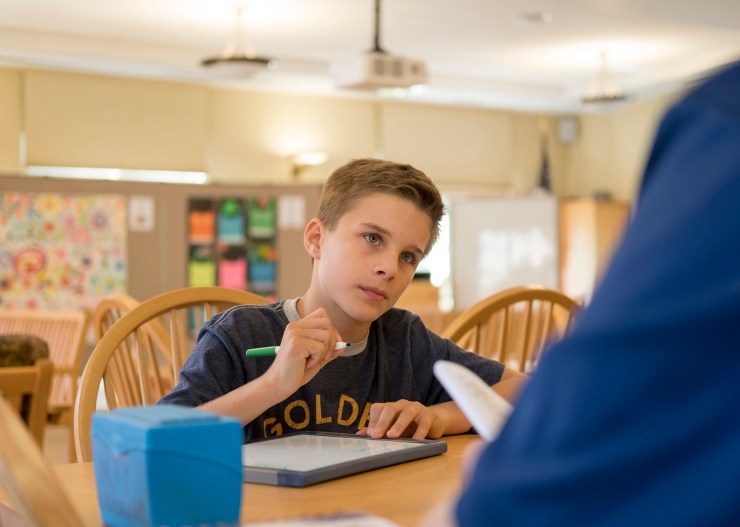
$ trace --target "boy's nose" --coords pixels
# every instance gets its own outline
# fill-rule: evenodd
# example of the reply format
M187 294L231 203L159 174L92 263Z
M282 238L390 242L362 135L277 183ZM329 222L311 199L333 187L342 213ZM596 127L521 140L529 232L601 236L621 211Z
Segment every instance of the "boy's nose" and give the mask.
M388 278L395 276L398 266L398 262L396 258L390 257L383 257L376 262L375 273Z

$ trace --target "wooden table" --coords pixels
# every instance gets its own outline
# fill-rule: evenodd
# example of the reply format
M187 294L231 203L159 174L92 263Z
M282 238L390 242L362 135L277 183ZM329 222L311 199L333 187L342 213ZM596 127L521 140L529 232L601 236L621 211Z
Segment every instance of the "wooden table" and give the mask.
M245 484L243 488L241 518L242 523L281 518L293 518L302 516L354 511L358 510L386 518L400 525L411 526L417 525L427 514L431 506L456 491L459 487L461 458L465 446L478 439L474 434L445 437L449 448L446 454L375 470L303 488L292 488L251 484ZM57 465L53 466L67 492L87 526L101 526L101 521L98 506L92 462Z

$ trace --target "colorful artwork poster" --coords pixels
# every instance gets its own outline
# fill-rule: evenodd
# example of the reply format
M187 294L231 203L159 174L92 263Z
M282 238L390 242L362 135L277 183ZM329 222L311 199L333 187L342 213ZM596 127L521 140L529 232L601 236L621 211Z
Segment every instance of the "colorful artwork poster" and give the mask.
M92 309L103 296L127 291L126 200L124 196L108 195L77 195L40 193L0 192L0 308L31 309Z

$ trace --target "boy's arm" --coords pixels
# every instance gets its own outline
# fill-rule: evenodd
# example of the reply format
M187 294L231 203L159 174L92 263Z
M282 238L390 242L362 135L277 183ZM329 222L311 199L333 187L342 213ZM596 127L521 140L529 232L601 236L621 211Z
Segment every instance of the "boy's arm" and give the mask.
M499 382L493 385L492 389L510 403L514 404L525 383L528 381L529 377L525 374L506 366Z
M435 439L447 435L464 433L470 430L470 423L456 404L452 401L426 407L420 402L401 400L390 403L376 403L371 406L368 427L360 431L359 434L377 438L383 437L396 438L410 435L415 439L431 438ZM492 386L493 390L513 404L528 377L524 374L506 367L499 382Z
M440 421L444 424L442 432L439 437L446 435L458 434L467 432L471 428L471 424L459 408L455 402L447 402L428 407L439 416ZM516 370L506 367L500 380L496 384L492 385L491 389L503 397L513 405L528 378L528 376Z
M198 409L236 418L244 425L251 422L267 409L279 403L289 395L283 395L281 386L276 386L272 383L270 378L264 375L218 398L200 405Z
M320 308L298 321L288 324L280 344L280 350L269 369L261 376L234 390L213 400L200 405L199 409L237 418L244 424L248 424L267 409L282 401L308 382L330 361L342 354L345 349L335 349L336 343L341 340L324 309Z

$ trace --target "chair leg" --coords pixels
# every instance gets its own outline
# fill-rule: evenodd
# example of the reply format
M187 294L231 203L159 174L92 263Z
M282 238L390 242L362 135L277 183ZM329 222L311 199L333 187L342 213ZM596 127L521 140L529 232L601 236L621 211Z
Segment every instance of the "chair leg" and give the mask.
M68 462L73 463L77 461L74 440L73 411L71 410L65 410L62 414L59 424L65 426L68 430Z

